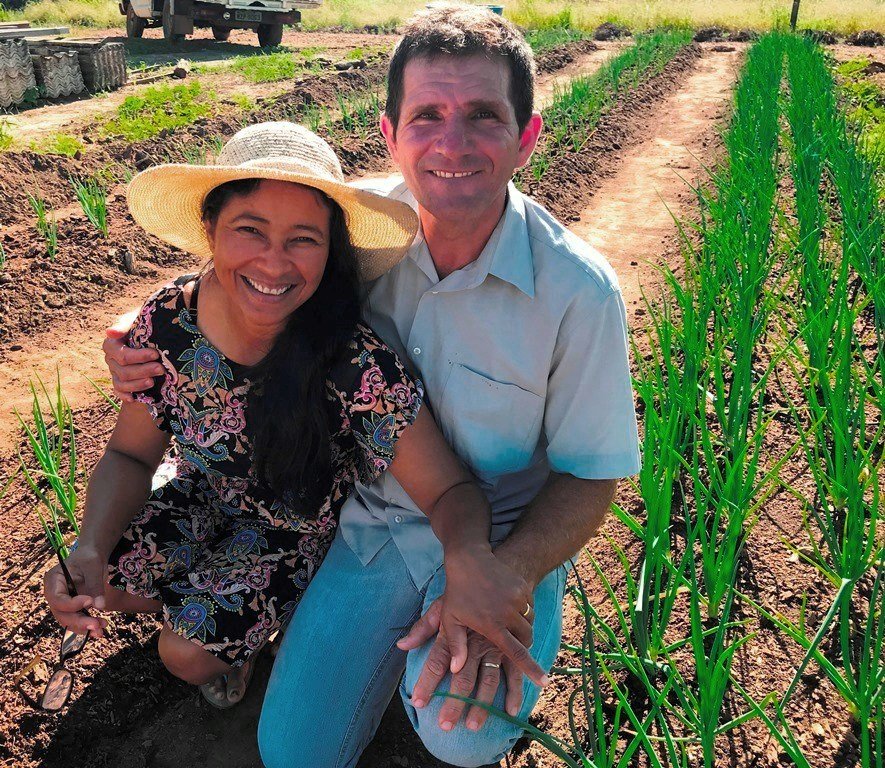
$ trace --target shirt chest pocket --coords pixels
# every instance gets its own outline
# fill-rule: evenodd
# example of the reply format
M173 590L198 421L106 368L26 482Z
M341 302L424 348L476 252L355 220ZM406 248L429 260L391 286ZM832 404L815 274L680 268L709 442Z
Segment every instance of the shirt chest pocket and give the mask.
M536 445L543 412L543 398L516 385L493 380L461 364L455 364L445 387L440 417L442 431L456 452L476 474L483 476L498 475L526 468Z

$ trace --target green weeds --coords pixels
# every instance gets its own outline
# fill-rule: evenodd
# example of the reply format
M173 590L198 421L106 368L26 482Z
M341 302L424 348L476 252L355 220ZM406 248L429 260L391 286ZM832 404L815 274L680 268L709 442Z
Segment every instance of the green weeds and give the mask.
M5 151L11 148L14 141L14 138L10 130L10 123L8 119L2 119L0 122L0 151Z
M306 70L305 62L287 50L278 50L272 52L249 56L236 57L230 64L230 69L240 74L251 82L256 83L276 82L293 78Z
M75 137L64 133L57 133L39 141L31 142L31 150L43 154L50 154L61 155L69 157L75 157L83 151L85 146L82 141Z
M538 28L527 31L525 36L527 41L536 55L546 50L569 43L589 38L588 32L568 26L557 26L559 27Z
M197 80L187 85L163 85L149 88L140 94L127 97L118 109L117 117L105 123L103 127L104 134L122 137L133 141L149 138L165 130L170 130L190 124L203 117L209 116L214 112L216 98L213 92L205 90Z

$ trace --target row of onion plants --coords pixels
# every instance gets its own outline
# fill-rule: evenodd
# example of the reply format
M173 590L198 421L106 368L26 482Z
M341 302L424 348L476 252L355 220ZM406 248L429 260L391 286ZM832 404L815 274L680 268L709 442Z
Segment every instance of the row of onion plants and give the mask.
M860 152L858 137L841 112L823 50L809 40L789 39L790 128L796 215L797 297L787 327L792 332L789 363L802 398L790 400L790 408L815 486L814 498L804 500L811 553L805 557L836 589L835 597L816 631L775 614L769 618L804 649L803 657L777 710L781 714L793 695L807 664L813 660L847 703L857 726L862 766L881 766L884 758L882 717L885 704L885 618L883 614L883 555L885 551L881 491L883 427L883 361L882 328L885 281L882 266L883 215L874 165ZM821 651L822 642L834 633L835 659Z

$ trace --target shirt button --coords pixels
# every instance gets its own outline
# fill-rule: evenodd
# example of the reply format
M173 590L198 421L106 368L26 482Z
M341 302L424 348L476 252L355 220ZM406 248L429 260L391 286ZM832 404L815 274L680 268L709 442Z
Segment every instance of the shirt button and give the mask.
M416 355L420 355L421 353L421 348L419 347L414 347L413 349L413 353Z
M397 515L394 517L394 521L398 524L399 524L403 522L403 518L401 515Z

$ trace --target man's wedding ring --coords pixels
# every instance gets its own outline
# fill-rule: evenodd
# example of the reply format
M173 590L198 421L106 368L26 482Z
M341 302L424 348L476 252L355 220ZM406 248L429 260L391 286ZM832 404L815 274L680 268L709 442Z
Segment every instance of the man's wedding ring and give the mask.
M525 610L520 614L525 618L527 618L531 608L530 604L527 602Z
M481 666L494 668L499 669L501 665L499 663L487 662L482 662Z

